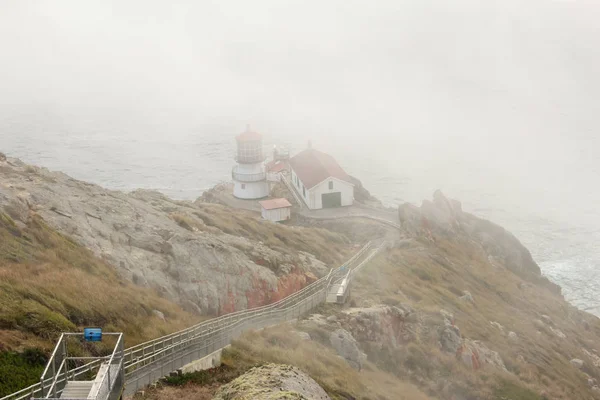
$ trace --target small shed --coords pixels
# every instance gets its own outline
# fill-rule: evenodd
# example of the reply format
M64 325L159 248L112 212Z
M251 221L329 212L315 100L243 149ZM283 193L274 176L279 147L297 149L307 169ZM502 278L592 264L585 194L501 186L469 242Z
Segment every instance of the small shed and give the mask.
M291 209L292 205L287 199L283 198L277 198L273 199L265 200L258 202L261 206L261 214L263 219L269 220L275 222L289 220L291 216Z

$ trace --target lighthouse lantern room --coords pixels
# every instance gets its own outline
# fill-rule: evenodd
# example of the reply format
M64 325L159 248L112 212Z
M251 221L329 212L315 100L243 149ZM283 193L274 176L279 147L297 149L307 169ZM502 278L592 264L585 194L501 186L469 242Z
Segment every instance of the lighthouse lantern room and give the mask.
M246 131L236 137L237 147L237 151L235 159L237 164L232 171L232 177L234 185L233 192L234 196L241 199L259 199L269 196L269 186L266 177L266 173L264 164L265 158L263 151L262 135L252 131L247 127Z

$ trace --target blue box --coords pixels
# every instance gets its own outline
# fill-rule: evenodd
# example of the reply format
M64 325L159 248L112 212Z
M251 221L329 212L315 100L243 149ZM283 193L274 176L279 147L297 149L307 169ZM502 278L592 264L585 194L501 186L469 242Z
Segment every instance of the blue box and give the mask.
M100 328L84 328L84 337L86 341L95 342L101 341L102 339L102 329Z

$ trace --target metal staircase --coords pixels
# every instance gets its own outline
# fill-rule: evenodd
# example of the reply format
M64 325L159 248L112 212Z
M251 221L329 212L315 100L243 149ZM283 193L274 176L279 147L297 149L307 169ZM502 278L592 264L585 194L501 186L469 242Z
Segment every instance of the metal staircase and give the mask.
M73 357L66 352L70 347L66 341L83 337L82 333L64 333L57 344L39 383L2 398L1 400L32 400L55 399L80 400L117 400L123 395L129 395L193 361L197 360L225 347L246 330L258 329L298 318L318 305L331 299L330 293L336 293L332 302L341 303L347 299L352 279L357 271L362 268L386 246L386 241L375 245L370 241L342 266L331 270L328 275L314 282L303 289L275 303L265 306L231 313L204 322L178 332L155 339L124 350L122 333L104 334L113 335L116 341L113 353L103 357Z
M74 356L70 353L85 353L84 333L63 333L57 343L38 384L27 389L27 394L15 398L24 399L42 400L51 399L85 400L89 399L100 400L118 400L121 396L125 382L124 375L124 346L122 333L104 333L102 334L115 342L111 353L105 356L89 357L82 357ZM14 395L6 397L14 399Z
M71 381L66 384L59 397L61 399L87 399L91 391L94 382L90 381Z

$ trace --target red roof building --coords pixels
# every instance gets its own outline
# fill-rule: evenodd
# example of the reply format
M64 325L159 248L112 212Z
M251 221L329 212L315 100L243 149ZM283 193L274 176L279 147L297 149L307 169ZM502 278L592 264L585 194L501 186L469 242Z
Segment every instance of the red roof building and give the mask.
M309 209L316 209L332 207L352 205L354 198L354 186L350 177L337 162L332 156L312 148L308 148L291 158L289 161L292 172L292 184Z
M274 199L265 200L258 202L261 206L261 214L264 219L276 222L288 220L291 218L291 209L292 205L287 199L283 198L276 198Z
M328 178L333 177L351 183L351 181L348 175L332 156L314 149L310 148L301 152L290 159L290 165L305 186L310 189Z

